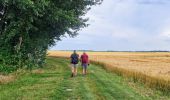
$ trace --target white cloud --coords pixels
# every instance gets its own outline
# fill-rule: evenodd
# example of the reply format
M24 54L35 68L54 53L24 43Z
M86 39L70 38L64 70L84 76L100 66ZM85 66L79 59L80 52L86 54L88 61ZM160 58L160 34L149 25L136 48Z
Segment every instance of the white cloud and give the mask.
M162 38L163 37L170 38L170 29L167 29L162 32L164 33L161 33Z
M165 19L163 23L162 21L163 25L160 26L160 28L159 33L157 37L163 40L170 40L170 18L166 19Z
M113 31L111 34L113 37L118 38L131 39L135 37L139 34L141 34L140 31L139 31L136 29L135 29L128 27L115 27L114 26Z
M103 4L99 6L94 7L86 16L87 17L91 18L90 19L88 23L90 23L90 26L82 31L82 32L79 33L84 34L84 33L88 34L90 37L91 35L96 36L103 36L103 35L121 38L129 38L134 36L138 33L137 30L138 29L133 29L132 27L128 26L128 21L125 25L126 21L122 26L122 22L121 24L120 21L126 20L127 22L128 18L132 18L133 15L136 10L135 9L137 5L136 5L134 1L128 2L120 3L120 0L115 1L111 0L104 0Z

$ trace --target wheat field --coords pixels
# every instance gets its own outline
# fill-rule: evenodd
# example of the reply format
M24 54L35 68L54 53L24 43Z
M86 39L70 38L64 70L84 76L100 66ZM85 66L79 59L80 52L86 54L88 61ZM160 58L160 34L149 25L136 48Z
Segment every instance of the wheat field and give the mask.
M123 76L132 77L135 79L140 80L152 87L154 87L153 86L163 90L169 91L170 87L170 53L166 52L87 52L91 61L102 65L108 70L115 70L113 71L119 74L122 74ZM50 56L65 57L70 57L70 56L72 52L66 51L48 51L48 55ZM77 52L81 55L83 53L81 52Z

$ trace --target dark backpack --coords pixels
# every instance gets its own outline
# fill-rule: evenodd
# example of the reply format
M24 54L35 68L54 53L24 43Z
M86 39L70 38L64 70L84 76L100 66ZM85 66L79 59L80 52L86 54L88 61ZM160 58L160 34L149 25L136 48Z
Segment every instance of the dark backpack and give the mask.
M78 64L79 60L79 58L78 54L72 54L71 57L71 63L74 64Z

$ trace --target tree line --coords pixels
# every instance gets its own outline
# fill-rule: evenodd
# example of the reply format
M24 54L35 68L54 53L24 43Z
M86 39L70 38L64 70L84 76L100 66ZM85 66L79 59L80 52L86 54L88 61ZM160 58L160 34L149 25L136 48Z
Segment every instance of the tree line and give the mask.
M49 47L55 45L56 42L61 40L61 38L67 34L71 37L77 36L79 30L87 26L86 22L88 19L83 17L91 7L91 6L100 4L103 1L99 0L0 0L0 67L16 69L25 67L30 69L34 66L38 67L42 67L45 62L46 54Z

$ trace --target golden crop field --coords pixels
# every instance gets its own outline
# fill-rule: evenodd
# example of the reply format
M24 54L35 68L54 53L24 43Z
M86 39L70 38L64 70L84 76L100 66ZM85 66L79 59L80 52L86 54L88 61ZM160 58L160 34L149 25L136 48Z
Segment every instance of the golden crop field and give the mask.
M138 78L148 84L152 86L154 84L159 85L159 88L163 88L165 84L169 89L170 77L170 53L166 52L87 52L88 55L89 53L89 57L92 62L96 62L101 64L105 66L107 70L114 70L114 72L118 71L125 76L128 76ZM70 56L72 52L62 51L48 51L48 55L50 56L65 57L70 57ZM152 82L151 79L147 79L147 77L151 77L153 80ZM79 52L77 53L82 54L82 52ZM159 81L163 80L162 81L162 82Z
M111 65L122 68L136 71L141 72L145 74L157 77L161 77L165 79L170 79L170 53L156 53L158 52L152 53L137 53L119 52L87 52L89 55L90 60L92 60L102 62ZM49 56L61 56L68 57L70 56L72 52L56 51L49 51ZM81 54L81 52L78 53Z

